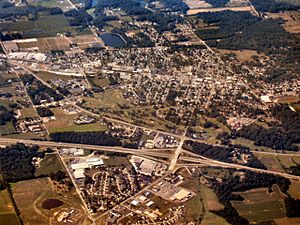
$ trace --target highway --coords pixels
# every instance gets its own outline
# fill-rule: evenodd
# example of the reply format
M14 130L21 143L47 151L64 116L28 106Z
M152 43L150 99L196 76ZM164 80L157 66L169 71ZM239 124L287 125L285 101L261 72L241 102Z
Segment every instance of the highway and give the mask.
M3 145L9 145L19 143L23 143L27 145L37 145L43 147L58 148L80 148L98 151L113 152L128 154L132 154L142 156L149 156L169 159L172 155L172 154L165 153L161 152L160 151L160 149L143 149L144 150L138 149L133 149L120 147L116 146L117 147L104 146L88 145L84 144L66 143L59 142L43 141L30 140L18 139L5 138L1 137L0 140L0 144ZM161 149L161 151L164 150L166 149Z
M142 150L138 149L132 149L120 147L99 146L82 144L66 143L46 141L27 140L6 138L0 138L0 145L9 145L19 143L23 143L29 145L37 145L39 146L57 148L57 147L64 148L80 148L93 150L98 151L114 152L119 153L132 154L140 156L148 156L156 158L174 159L174 153L176 156L176 150L172 152L168 153L162 152L166 149L154 149L146 149ZM216 167L233 168L240 170L249 170L255 172L272 174L282 176L294 180L299 180L300 182L300 177L293 175L285 173L267 170L254 168L233 163L227 163L207 158L190 152L185 150L180 150L180 153L184 153L186 155L178 155L178 160L185 162L185 164L189 163L194 164L198 164ZM174 167L175 171L178 165L177 163Z

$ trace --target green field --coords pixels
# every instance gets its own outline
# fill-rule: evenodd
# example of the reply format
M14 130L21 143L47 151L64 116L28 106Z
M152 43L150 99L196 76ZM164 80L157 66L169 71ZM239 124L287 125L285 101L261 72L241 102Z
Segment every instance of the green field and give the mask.
M4 190L0 191L0 225L19 225L20 223L19 219L16 214L15 211L11 198L7 190Z

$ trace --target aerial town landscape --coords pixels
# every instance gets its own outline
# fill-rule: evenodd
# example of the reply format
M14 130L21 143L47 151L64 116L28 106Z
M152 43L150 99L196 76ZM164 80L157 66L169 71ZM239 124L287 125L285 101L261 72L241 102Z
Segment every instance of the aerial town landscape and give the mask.
M0 225L244 225L248 224L267 225L300 225L300 0L0 0Z

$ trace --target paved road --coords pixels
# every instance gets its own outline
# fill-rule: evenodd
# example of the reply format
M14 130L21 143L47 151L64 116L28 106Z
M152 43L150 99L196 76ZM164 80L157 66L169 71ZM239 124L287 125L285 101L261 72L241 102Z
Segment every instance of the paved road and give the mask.
M22 143L30 145L37 145L45 147L51 147L58 148L56 147L65 148L80 148L93 150L98 151L114 152L121 153L138 155L143 156L149 156L163 158L167 158L167 159L171 158L172 154L160 152L158 149L154 150L151 149L147 150L134 149L119 147L100 146L92 145L81 144L67 143L56 142L46 141L26 140L20 139L13 139L0 137L0 144L4 145L5 144L11 144ZM166 149L161 149L164 150Z
M80 144L67 143L44 141L26 140L6 138L0 138L0 144L11 144L20 143L43 146L46 147L54 147L71 148L71 147L88 149L92 150L101 151L114 152L130 154L138 155L143 156L147 156L172 159L175 155L171 153L163 153L157 150L149 150L145 151L137 149L131 149L120 147L116 147L100 146ZM195 163L204 164L208 166L218 166L226 168L230 168L241 169L249 170L255 172L265 173L277 175L285 177L289 179L298 180L300 181L300 176L291 175L286 173L277 172L268 170L258 169L237 164L231 163L227 163L215 160L210 159L202 156L196 156L195 154L191 153L192 156L179 156L179 160L190 163ZM185 150L183 153L188 154L189 152Z
M204 164L208 166L218 166L226 168L234 168L240 170L247 170L260 173L264 173L282 176L287 178L289 179L296 180L300 181L300 177L298 176L293 175L285 173L278 172L267 170L254 168L237 164L231 163L220 162L220 161L210 159L206 158L202 159L192 157L188 157L184 156L185 157L180 157L180 160L185 161L190 163L192 162L202 164Z

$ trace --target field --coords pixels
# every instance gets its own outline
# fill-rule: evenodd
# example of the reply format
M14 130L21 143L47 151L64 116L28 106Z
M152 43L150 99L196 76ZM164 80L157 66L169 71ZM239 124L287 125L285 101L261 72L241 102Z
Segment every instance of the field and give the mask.
M18 47L21 49L31 48L38 47L41 52L45 52L58 50L62 50L67 51L71 50L69 43L77 43L78 45L81 49L85 49L91 45L92 44L97 43L101 43L99 39L98 39L93 35L89 34L89 30L84 31L85 34L73 37L59 36L52 37L38 38L34 41L30 42L18 42Z
M275 150L267 147L262 146L258 146L254 145L253 141L246 139L238 137L238 138L232 140L233 145L234 144L238 144L243 145L250 148L250 149L255 150L270 152L275 152Z
M62 9L64 11L68 11L66 10L72 9L72 5L67 1L53 0L28 0L29 5L37 6L48 7L46 8L58 7Z
M278 172L288 172L288 170L291 166L295 166L300 164L300 156L280 155L270 155L262 153L256 152L254 154L267 168L267 169Z
M57 74L44 71L38 71L40 72L35 72L34 74L43 80L47 82L48 81L52 80L53 79L60 79L66 81L70 80L74 78L73 76L61 75ZM77 78L78 80L78 77Z
M64 194L64 196L56 194L53 187L52 182L49 178L40 178L38 179L23 181L19 182L13 185L12 189L14 198L17 206L20 212L21 218L25 225L26 224L34 225L41 224L58 224L53 221L55 214L63 209L71 208L70 207L78 209L83 216L83 211L80 200L76 192L73 190L68 193ZM42 203L48 199L57 199L65 203L62 206L49 210L42 208ZM79 224L87 224L83 220L85 219L82 215L79 221L83 222Z
M26 38L32 38L45 37L56 36L58 32L59 33L69 32L74 33L72 34L77 33L76 28L77 27L71 27L67 19L64 15L42 15L44 16L40 16L37 20L33 21L27 21L7 22L1 23L1 30L6 31L14 32L15 31L22 31L23 33L23 37Z
M189 220L193 219L193 221L201 221L202 220L201 224L206 225L228 225L225 219L224 219L209 211L212 210L220 210L224 207L219 201L213 190L199 183L199 177L193 177L185 171L181 171L180 174L187 178L186 180L181 186L191 190L195 192L196 196L194 197L185 204L186 212L186 216Z
M0 225L19 225L20 223L20 222L14 208L13 203L9 194L7 190L1 190L0 193Z
M300 218L282 218L280 219L276 219L274 220L276 225L296 225L300 224Z
M235 11L247 11L253 13L253 9L249 6L244 6L240 7L232 7L216 8L208 8L192 9L188 10L187 14L190 15L194 15L199 13L208 12L216 12L228 10Z
M296 199L300 199L300 181L291 181L291 185L289 187L288 193L294 198Z
M16 131L14 127L12 122L9 122L4 125L0 126L0 135L7 135L15 133Z
M280 162L276 156L272 155L268 155L264 154L254 153L254 154L267 168L267 169L278 172L283 172L284 170Z
M56 120L51 121L47 123L45 123L45 125L50 133L56 132L73 131L81 132L86 131L101 131L106 130L106 127L102 125L102 124L98 122L90 124L77 125L74 123L74 119L78 117L78 114L66 114L62 109L58 108L52 108L51 110L56 118Z
M110 90L105 92L97 94L94 94L95 98L85 98L83 99L87 102L83 105L85 105L89 107L97 107L115 109L119 108L118 105L119 104L129 104L129 102L128 101L124 99L122 92L119 90Z
M38 115L34 108L22 108L24 109L20 109L21 117L21 118L30 117L37 117Z
M279 218L285 217L285 210L283 201L284 197L277 186L273 186L273 192L269 194L267 188L260 188L254 189L244 192L239 192L235 193L242 196L246 200L242 201L232 201L232 205L236 208L239 214L243 217L254 223L256 222L269 221Z
M291 104L300 102L300 97L296 96L280 96L282 97L277 97L275 100L275 102L283 104L286 104L291 103Z
M45 156L41 162L40 161L40 166L37 168L34 175L36 176L47 175L49 176L52 172L53 173L60 171L64 171L64 169L58 157L55 153L47 153L49 154L45 154Z
M284 26L285 30L291 33L299 33L300 31L300 12L292 11L288 12L272 13L267 13L268 17L269 17L274 19L281 18L285 21L285 25ZM299 0L298 3L299 4L300 4Z
M242 63L253 61L253 56L259 56L262 55L257 52L258 51L250 50L225 50L219 49L218 51L223 55L233 53L236 55L237 60L238 60Z
M107 78L89 78L90 83L94 86L99 87L105 87L109 85L110 83L109 79Z
M296 5L300 5L300 1L298 0L276 0L279 2L284 2Z

